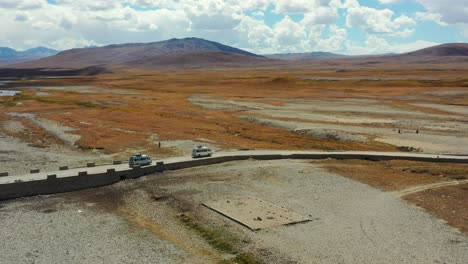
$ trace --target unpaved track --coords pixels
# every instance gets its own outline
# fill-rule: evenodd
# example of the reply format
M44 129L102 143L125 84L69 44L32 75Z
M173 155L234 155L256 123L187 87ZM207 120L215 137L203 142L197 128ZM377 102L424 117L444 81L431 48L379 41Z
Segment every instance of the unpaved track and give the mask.
M395 192L392 193L396 195L396 196L401 197L415 193L420 192L427 190L435 189L444 187L453 186L464 184L468 183L468 180L456 180L454 181L442 182L422 185L416 186L402 190Z

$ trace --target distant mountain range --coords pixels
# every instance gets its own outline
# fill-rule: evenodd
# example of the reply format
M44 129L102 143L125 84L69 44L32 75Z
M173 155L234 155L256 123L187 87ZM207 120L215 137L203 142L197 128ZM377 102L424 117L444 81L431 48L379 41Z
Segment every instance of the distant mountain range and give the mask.
M347 58L351 56L346 55L338 54L327 52L310 52L308 53L295 53L275 54L271 54L265 55L266 57L274 59L291 60L297 60L301 61L308 60L321 60L334 59Z
M130 67L137 66L141 68L153 68L163 66L174 66L201 67L206 65L225 64L235 63L239 64L266 60L266 58L240 49L228 46L215 42L197 38L186 38L184 39L172 39L164 41L149 43L138 43L111 45L101 47L91 48L73 49L61 52L54 56L45 58L32 62L21 64L26 67L48 67L53 68L58 67L67 68L71 68L93 66L101 66Z
M55 55L59 53L59 51L43 47L38 47L26 50L27 51L17 51L11 48L5 47L0 47L0 63L7 64L28 61L51 56Z
M262 56L215 42L198 38L184 38L148 43L138 43L111 45L100 47L92 47L63 51L55 55L56 51L44 48L37 48L20 53L43 58L14 65L15 68L50 68L75 69L89 67L96 67L111 69L129 69L133 68L146 69L177 68L192 68L245 67L263 65L274 67L291 65L292 61L301 61L301 63L313 63L313 61L334 60L342 60L351 61L357 65L369 65L383 63L401 63L407 61L418 62L438 61L442 58L449 60L456 58L464 60L462 56L468 56L468 43L445 44L408 53L360 56L349 56L325 52L275 54ZM0 56L11 58L18 56L18 52L11 49L3 49Z

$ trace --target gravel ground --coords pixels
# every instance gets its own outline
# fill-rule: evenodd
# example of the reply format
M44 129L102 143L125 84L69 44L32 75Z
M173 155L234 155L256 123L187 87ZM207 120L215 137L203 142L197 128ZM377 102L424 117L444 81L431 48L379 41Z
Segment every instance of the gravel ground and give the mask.
M325 171L318 165L300 161L282 161L258 162L249 161L240 162L168 173L162 176L159 183L166 189L172 192L187 192L186 200L192 200L198 203L225 198L243 196L253 196L272 203L313 219L313 222L269 229L257 232L243 231L253 241L252 248L267 248L288 255L290 259L304 263L466 263L468 259L468 238L455 231L430 215L390 194ZM185 182L178 182L179 178L190 176ZM196 180L197 173L204 180Z
M364 142L368 138L372 138L376 141L384 142L390 144L400 147L412 147L426 153L441 153L462 154L466 153L467 145L468 140L462 140L468 137L465 131L461 131L455 134L451 133L443 134L422 130L419 134L415 134L416 128L412 129L403 129L400 135L396 129L372 127L328 124L322 124L310 122L283 121L270 118L240 117L252 122L277 127L308 134L317 138L328 138L332 137L344 141L353 141Z
M457 263L468 263L468 237L451 228L424 211L401 200L396 196L326 171L319 163L299 160L257 161L248 160L182 170L153 175L103 188L50 196L22 199L0 203L0 232L3 238L0 247L0 263L79 263L218 263L220 256L201 237L183 227L177 219L178 211L195 214L199 221L214 228L225 228L246 242L242 250L264 259L266 263ZM244 196L256 197L308 217L313 221L300 224L272 228L254 232L202 206L203 202Z
M15 202L4 205L6 207L0 209L0 231L2 237L0 244L0 263L42 263L46 264L59 263L184 263L185 258L183 253L174 246L169 243L152 236L150 232L144 229L137 229L131 226L123 219L114 215L105 213L95 213L89 209L74 205L62 205L60 200L50 200L46 198L37 198L22 202Z
M94 162L99 163L112 161L112 157L107 155L87 153L84 152L74 151L64 147L39 148L31 146L27 143L18 139L7 136L0 133L0 172L7 172L11 175L18 175L28 173L30 169L36 168L48 171L55 171L61 166L67 165L70 167L78 167L86 166L86 162Z
M460 140L468 137L467 131L468 129L467 118L456 114L465 113L468 107L432 103L428 104L413 104L418 106L422 106L454 113L445 115L428 113L385 104L393 102L390 100L386 101L371 99L360 99L356 98L311 100L307 99L276 99L284 102L284 105L274 105L256 102L229 100L202 95L194 95L188 100L201 108L234 111L244 111L239 117L252 122L299 132L318 139L331 138L346 142L368 142L373 140L386 143L400 147L408 147L430 153L455 153L462 154L466 152L467 145L459 143L467 141ZM408 133L397 134L397 129L401 129ZM417 129L421 132L417 135L412 135ZM323 122L333 122L336 124L328 124ZM286 122L284 118L291 118Z

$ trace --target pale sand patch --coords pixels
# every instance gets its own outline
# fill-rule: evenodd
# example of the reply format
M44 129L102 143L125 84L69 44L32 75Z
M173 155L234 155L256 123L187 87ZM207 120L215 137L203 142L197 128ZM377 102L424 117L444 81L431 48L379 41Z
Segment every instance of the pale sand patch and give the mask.
M10 120L2 122L2 125L5 130L15 133L23 132L25 130L25 126L19 121L15 120Z
M50 90L74 92L85 94L109 94L132 95L136 95L141 93L129 90L105 88L91 85L64 85L62 86L34 86L18 87L21 89L40 90L38 91L46 90Z
M420 130L419 134L415 134L416 128L409 129L405 127L401 129L400 135L397 128L384 128L360 126L325 124L306 122L283 121L265 118L245 117L240 116L245 120L258 123L264 125L281 128L297 132L303 134L307 134L317 138L332 138L344 141L362 141L363 137L367 138L371 136L375 136L377 141L386 143L400 147L411 147L429 153L440 153L463 154L467 153L468 145L468 134L464 131L459 131L457 135L444 135L439 132L435 133L430 131Z
M69 133L77 130L70 127L65 126L54 121L43 118L37 118L35 114L27 113L19 113L11 112L13 113L8 113L10 116L27 118L35 125L41 128L49 133L54 136L63 141L70 146L74 146L76 142L80 139L80 135L73 134Z
M439 110L447 112L461 114L468 115L468 106L455 105L435 104L414 104L412 105L430 108Z

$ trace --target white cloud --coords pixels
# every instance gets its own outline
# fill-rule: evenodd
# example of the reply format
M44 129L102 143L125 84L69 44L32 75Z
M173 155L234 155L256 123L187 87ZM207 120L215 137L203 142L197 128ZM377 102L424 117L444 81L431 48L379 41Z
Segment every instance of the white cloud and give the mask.
M419 12L415 13L416 17L421 20L427 20L432 21L440 25L445 26L454 25L460 32L460 33L466 37L468 37L468 5L467 0L452 0L449 2L438 0L415 0L418 2L426 9L426 12Z
M95 46L99 46L100 44L86 39L73 37L65 37L56 40L51 43L52 45L53 46L59 50L65 50L74 48L79 47Z
M380 4L384 5L395 4L399 3L403 0L378 0Z
M444 22L449 24L464 23L468 23L468 5L467 0L450 0L449 2L440 0L415 0L418 2L424 7L426 8L428 14L436 14L440 15L440 20Z
M240 1L234 0L230 0L230 4L238 4L244 11L257 10L265 11L271 4L275 3L275 1L273 0L244 0Z
M415 30L413 29L409 29L407 28L402 31L398 31L391 34L390 35L395 37L404 38L410 37L412 34L413 36L413 34Z
M425 21L432 21L442 26L446 26L449 24L447 23L442 21L442 15L437 13L421 12L416 12L415 15L416 19L422 20Z
M1 0L0 3L0 8L11 9L28 10L32 9L36 9L44 7L47 3L47 1L45 0Z
M18 13L15 18L15 22L16 21L24 22L29 20L29 15L28 17L27 13L21 12L23 13Z
M109 10L117 8L121 6L121 5L120 1L98 0L78 0L80 1L74 0L55 0L56 4L62 6L67 6L78 10L85 11L98 11Z
M338 10L342 5L340 0L297 0L293 1L289 0L277 0L275 3L275 12L279 14L304 14L306 18L314 22L317 22L323 24L330 24L335 21L338 17Z
M288 50L292 51L296 51L299 47L297 45L306 35L304 28L299 24L292 20L289 16L285 16L283 19L274 26L274 33L277 41L279 45L284 47Z
M239 25L243 13L241 8L238 6L229 5L227 2L215 0L208 0L204 1L198 1L194 4L193 2L184 4L184 9L187 15L191 22L191 29L214 30L220 30L231 29Z
M237 39L237 45L242 48L252 51L257 52L261 49L263 53L272 53L276 52L275 35L273 29L264 24L263 21L246 16L242 21L240 25L236 28L238 33Z
M199 37L246 49L258 53L325 51L343 52L356 51L359 47L373 51L371 44L379 44L390 49L395 47L395 42L385 46L386 37L395 37L404 38L412 35L417 27L415 20L436 20L441 24L450 25L448 16L454 15L453 21L466 21L459 14L464 12L439 5L436 0L415 0L425 3L426 11L408 15L395 14L391 5L399 1L393 0L379 0L380 4L389 4L387 8L374 8L363 6L356 0L206 0L202 1L182 0L55 0L53 5L45 0L0 0L0 46L10 46L20 49L30 48L38 45L61 49L65 48L118 43L159 41L175 37ZM348 28L359 28L369 36L362 45L350 44L354 36ZM468 36L468 30L466 24L458 22L454 25ZM346 17L347 28L338 25L340 14ZM463 1L455 0L456 8L463 10ZM272 23L270 15L274 16L277 21Z
M122 1L126 4L130 4L135 6L146 7L151 7L168 8L176 6L179 1L177 0L124 0L126 1Z
M311 9L312 9L315 4L315 1L303 0L292 1L288 0L278 0L276 3L275 8L275 12L281 14L299 14L306 13Z
M315 40L314 50L317 51L338 52L342 52L346 51L347 37L347 33L346 29L342 28L340 28L336 25L332 25L331 27L330 25L330 34L328 38L326 37L320 37Z
M395 13L389 9L378 9L362 6L356 0L347 0L344 5L347 9L346 22L348 27L358 27L370 34L389 34L395 36L408 36L408 33L412 32L411 29L405 28L409 26L415 26L416 22L411 18L405 15L402 15L394 19L393 18Z
M390 43L384 38L379 37L374 35L368 35L364 45L349 44L347 48L349 53L356 55L377 54L400 53L404 53L413 51L437 45L441 43L426 41L418 41L407 43Z

